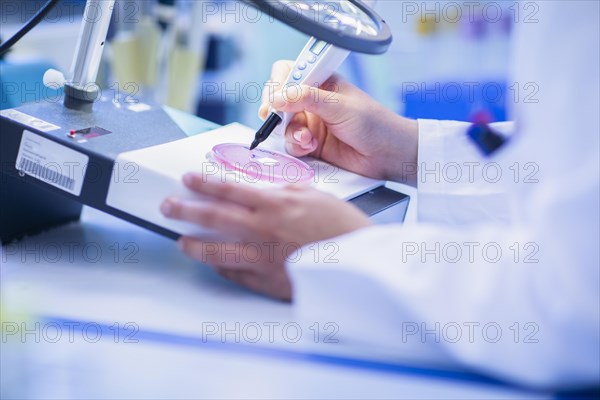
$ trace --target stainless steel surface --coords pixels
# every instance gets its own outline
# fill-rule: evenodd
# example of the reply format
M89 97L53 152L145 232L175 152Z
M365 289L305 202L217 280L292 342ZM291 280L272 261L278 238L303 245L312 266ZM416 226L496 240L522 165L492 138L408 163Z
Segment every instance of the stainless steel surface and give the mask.
M114 6L115 0L87 0L80 34L74 57L69 81L77 88L84 89L95 85L97 75Z

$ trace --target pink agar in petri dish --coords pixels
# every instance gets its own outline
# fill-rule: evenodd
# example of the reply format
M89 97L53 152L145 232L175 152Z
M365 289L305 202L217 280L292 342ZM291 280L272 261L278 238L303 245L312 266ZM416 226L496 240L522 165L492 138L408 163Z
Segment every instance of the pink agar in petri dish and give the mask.
M272 183L306 183L311 181L315 175L314 169L304 162L289 155L274 151L263 149L256 149L251 151L247 145L239 144L221 144L213 147L212 152L212 156L220 165L229 170L236 171L247 176L253 180Z

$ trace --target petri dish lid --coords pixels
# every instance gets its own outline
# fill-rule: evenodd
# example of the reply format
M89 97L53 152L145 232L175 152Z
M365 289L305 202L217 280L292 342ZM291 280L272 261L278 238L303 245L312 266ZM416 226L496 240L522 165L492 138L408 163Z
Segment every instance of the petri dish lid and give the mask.
M296 158L286 154L266 149L256 149L251 151L248 145L229 143L214 146L212 150L212 157L215 161L228 170L238 172L248 178L248 181L275 183L276 184L310 183L315 175L314 169L304 162Z

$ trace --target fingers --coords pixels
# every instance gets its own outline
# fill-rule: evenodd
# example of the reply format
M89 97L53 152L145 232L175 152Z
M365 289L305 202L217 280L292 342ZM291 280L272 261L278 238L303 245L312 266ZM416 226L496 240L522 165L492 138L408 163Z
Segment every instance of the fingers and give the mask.
M206 178L204 178L201 174L191 173L183 176L183 181L186 187L195 192L204 196L218 200L223 200L251 208L256 208L262 206L266 200L264 193L257 189L245 185L220 182L216 182Z
M294 65L294 61L285 60L281 60L274 63L272 68L271 77L271 82L276 82L282 84L286 82L291 70Z
M267 251L255 243L239 243L207 242L188 237L182 237L178 242L179 247L187 255L211 267L220 275L227 279L252 290L266 295L286 301L291 300L291 284L285 270L284 261L273 255L271 251Z
M190 190L207 197L208 201L186 200L171 198L164 201L161 206L161 211L166 217L198 224L206 228L237 237L249 237L256 231L256 219L251 210L265 205L268 200L262 191L243 185L208 181L198 174L187 174L184 178L184 183Z
M239 237L248 237L254 232L255 222L254 217L250 211L242 207L232 204L220 204L212 202L205 202L194 200L183 200L171 198L164 201L161 206L161 212L168 218L194 223L202 226L208 229L214 230L224 234Z
M256 274L252 271L234 270L227 268L220 268L218 267L214 269L218 274L227 280L235 283L240 286L255 290L255 288L257 285L257 280Z
M308 155L315 151L318 147L318 141L307 127L296 123L291 123L288 127L285 134L286 144L286 149L290 155L298 157L303 157Z
M293 61L282 60L273 64L270 80L265 85L262 95L262 103L259 109L259 118L263 120L267 118L269 109L275 93L282 90L283 86L287 80L290 72L293 67Z
M344 109L342 99L339 93L311 87L304 85L290 85L284 91L276 93L273 98L272 106L279 111L286 112L297 113L307 111L320 117L324 122L332 124L341 122Z
M178 241L178 245L183 252L190 257L202 263L215 268L240 271L243 270L248 271L254 269L258 261L255 250L250 246L240 243L230 243L203 241L192 237L183 237Z
M297 113L303 111L312 112L328 122L335 122L335 117L340 108L334 106L339 103L341 92L352 94L357 89L345 81L341 76L334 74L318 88L303 85L285 84L294 65L293 61L277 61L272 68L271 78L264 86L262 98L262 103L259 109L259 118L263 120L267 118L271 106L280 111Z
M308 126L307 114L303 112L294 115L294 116L286 129L285 138L286 151L290 154L296 157L303 157L315 152L318 146L318 142Z

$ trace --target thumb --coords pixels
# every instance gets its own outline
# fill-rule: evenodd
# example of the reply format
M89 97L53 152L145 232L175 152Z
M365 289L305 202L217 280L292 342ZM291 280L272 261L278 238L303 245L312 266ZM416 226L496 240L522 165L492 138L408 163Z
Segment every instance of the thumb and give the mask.
M297 113L307 111L318 116L326 123L333 124L341 122L345 109L343 102L343 97L338 93L304 85L292 85L287 87L282 91L275 94L273 98L272 106L277 110L283 112Z

